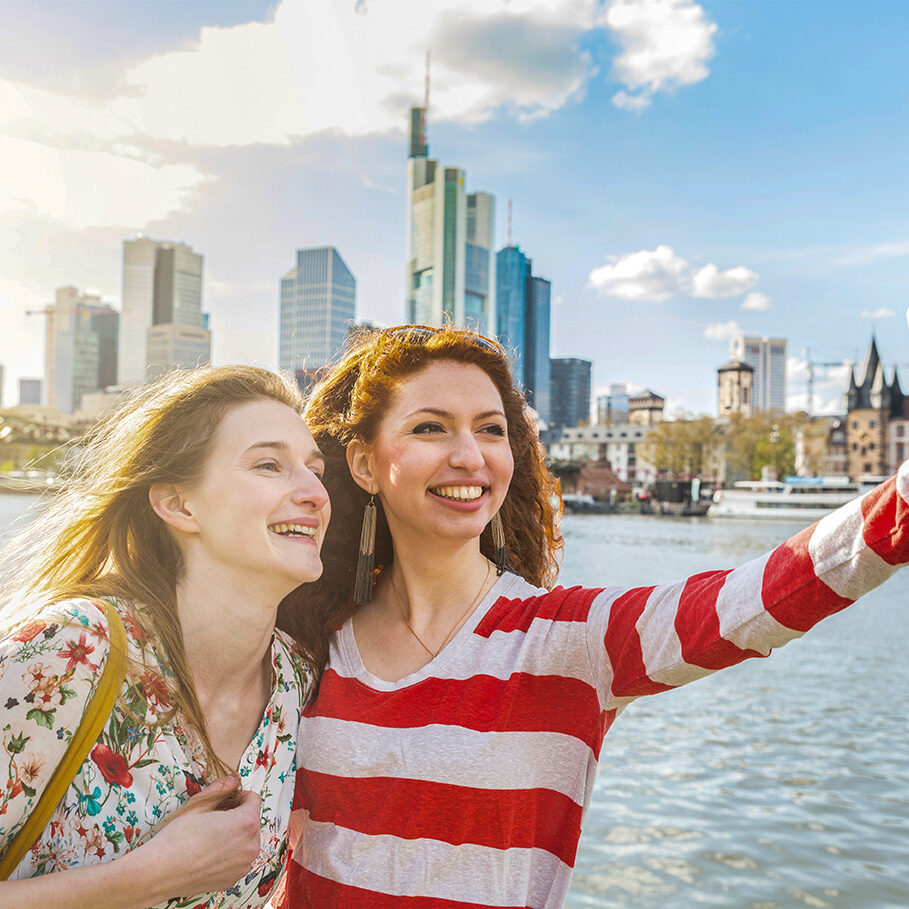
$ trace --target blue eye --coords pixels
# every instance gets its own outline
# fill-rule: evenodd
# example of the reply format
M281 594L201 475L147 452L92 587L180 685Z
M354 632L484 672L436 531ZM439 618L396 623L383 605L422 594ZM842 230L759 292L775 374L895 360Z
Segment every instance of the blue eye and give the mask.
M279 470L279 465L274 461L267 461L255 465L257 469L264 469L269 471L276 472Z

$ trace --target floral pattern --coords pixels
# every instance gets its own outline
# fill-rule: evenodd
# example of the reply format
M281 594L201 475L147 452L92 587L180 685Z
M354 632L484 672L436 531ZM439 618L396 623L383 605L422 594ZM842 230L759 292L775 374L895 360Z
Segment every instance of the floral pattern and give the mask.
M157 824L204 785L205 765L201 742L179 715L171 715L170 672L128 605L117 603L127 634L130 667L120 697L104 729L42 834L10 877L25 878L109 860L137 846L153 835ZM79 599L50 605L10 638L0 641L0 759L7 778L0 771L0 849L5 848L25 821L73 736L106 662L109 645L107 625L102 609L91 601ZM312 688L312 671L280 632L275 633L272 646L273 692L259 728L245 752L238 771L245 788L258 792L262 799L260 854L247 876L225 892L189 897L176 896L160 905L160 909L256 909L265 905L283 866L295 773L296 732L301 711Z

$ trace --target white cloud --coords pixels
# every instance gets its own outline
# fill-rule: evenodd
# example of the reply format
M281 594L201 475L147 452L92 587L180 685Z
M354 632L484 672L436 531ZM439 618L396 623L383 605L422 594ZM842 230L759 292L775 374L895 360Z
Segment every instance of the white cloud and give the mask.
M654 251L643 250L618 257L610 255L608 264L593 269L589 276L589 285L603 293L624 299L661 302L679 294L687 284L690 270L689 264L683 259L675 255L673 249L667 245L660 245Z
M860 318L871 319L893 318L896 314L894 310L887 308L879 308L873 311L863 310L860 314Z
M711 340L722 340L727 341L744 333L740 325L734 319L724 323L712 323L706 326L704 332L704 337Z
M771 308L771 298L768 296L758 291L754 291L746 295L741 307L742 310L766 311Z
M737 295L746 291L758 284L758 275L744 266L738 266L721 272L715 264L707 264L692 275L692 286L691 295L697 298L712 299Z
M649 105L653 95L660 91L671 91L680 86L697 83L709 75L708 64L715 54L714 37L718 27L707 16L703 8L690 0L613 0L605 14L605 21L622 51L613 63L613 74L629 91L622 90L613 97L613 104L624 109L639 110Z
M594 268L589 274L589 285L604 294L630 300L662 302L676 296L690 296L703 299L713 299L738 295L755 286L759 280L757 274L742 265L722 271L713 263L696 269L675 253L672 247L663 244L652 250L645 250L608 257L607 264Z

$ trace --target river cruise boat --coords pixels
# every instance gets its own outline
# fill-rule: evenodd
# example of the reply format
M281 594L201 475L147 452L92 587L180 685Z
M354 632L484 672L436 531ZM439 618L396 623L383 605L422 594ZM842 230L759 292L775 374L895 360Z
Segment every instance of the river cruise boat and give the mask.
M864 489L859 483L853 483L846 477L788 477L783 481L749 481L737 482L732 489L718 490L714 495L713 502L707 514L711 517L757 519L776 519L803 520L808 523L823 517L832 511L857 497Z

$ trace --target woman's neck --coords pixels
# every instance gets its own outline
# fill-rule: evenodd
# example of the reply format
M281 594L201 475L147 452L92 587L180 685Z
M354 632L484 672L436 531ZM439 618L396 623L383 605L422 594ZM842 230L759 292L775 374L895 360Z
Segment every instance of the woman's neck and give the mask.
M233 698L243 692L259 692L268 672L268 659L280 595L263 595L264 584L244 583L222 567L203 564L189 565L177 585L176 600L188 663L203 710L212 699Z
M480 553L479 539L457 546L444 545L421 547L418 551L396 545L394 559L390 572L389 582L397 593L408 620L415 620L423 624L433 619L437 615L449 612L452 607L463 606L466 597L471 598L490 575L488 559Z

